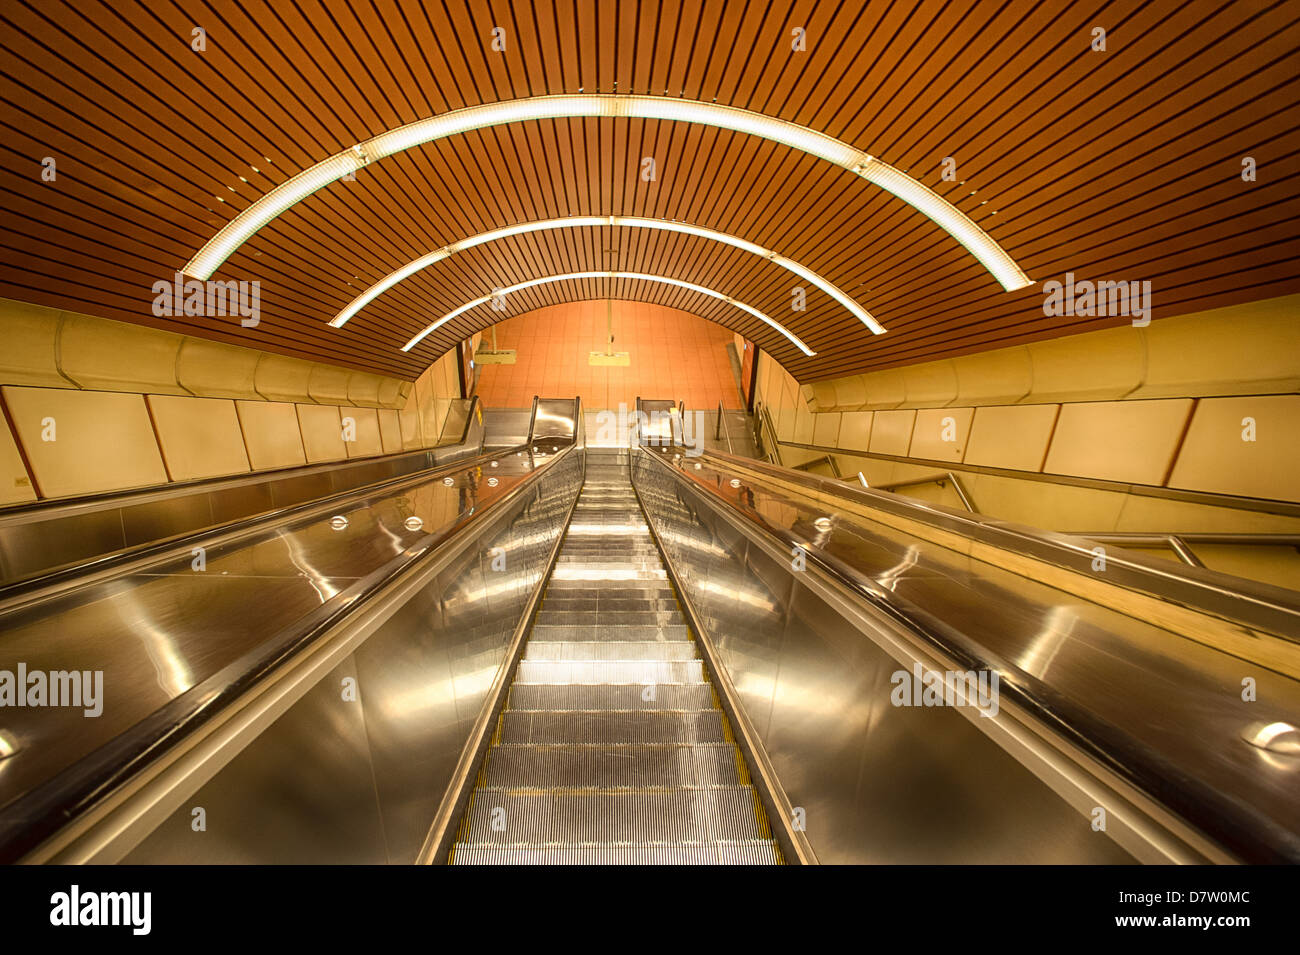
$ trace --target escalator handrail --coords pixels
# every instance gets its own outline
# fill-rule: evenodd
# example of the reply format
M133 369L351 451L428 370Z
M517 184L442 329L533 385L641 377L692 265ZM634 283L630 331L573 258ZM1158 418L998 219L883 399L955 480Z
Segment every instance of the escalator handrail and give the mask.
M528 445L519 445L452 461L315 498L281 508L261 512L220 524L210 525L185 534L133 546L0 586L0 615L9 612L17 605L27 605L62 593L85 582L92 575L97 579L137 564L147 564L166 559L170 555L183 552L200 543L207 547L231 542L253 533L268 524L338 506L380 493L387 493L408 483L422 483L431 478L447 475L517 453L528 453Z
M177 745L259 682L275 678L275 671L366 605L397 574L430 557L453 541L464 540L469 529L497 516L577 447L571 443L554 456L548 456L517 484L483 507L460 512L454 521L425 535L388 561L285 630L271 636L259 646L171 700L99 748L0 807L0 861L23 856ZM441 470L473 471L487 457L503 458L518 452L513 448Z
M705 450L704 458L713 458L725 466L753 472L916 521L1023 557L1046 562L1074 572L1088 571L1096 557L1094 541L933 504L896 494L714 450ZM1147 594L1227 620L1248 625L1287 640L1300 643L1300 593L1202 568L1180 565L1139 554L1107 549L1105 582Z

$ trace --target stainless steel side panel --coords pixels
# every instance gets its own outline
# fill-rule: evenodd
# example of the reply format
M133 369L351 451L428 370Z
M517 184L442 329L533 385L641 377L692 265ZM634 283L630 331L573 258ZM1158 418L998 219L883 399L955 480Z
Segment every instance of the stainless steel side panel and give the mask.
M483 445L485 449L490 449L514 447L525 443L528 439L528 432L531 416L531 409L485 409L484 414L484 426Z
M578 432L577 405L574 399L539 399L536 404L532 425L532 439L535 444L555 440L567 443L573 442Z
M235 861L265 863L356 862L413 863L447 790L457 764L532 592L541 582L546 555L563 530L564 515L581 482L581 459L571 454L540 477L530 492L513 502L509 511L488 519L481 534L453 555L438 555L439 568L334 672L261 733L254 744L219 772L124 860L129 863ZM233 828L210 824L207 834L191 832L190 807L216 805ZM340 682L345 674L355 676L359 702L342 702ZM353 730L353 718L362 726L359 739ZM316 733L304 738L304 728L314 725ZM341 718L349 721L345 727L329 722Z
M344 680L357 680L356 662L350 657L313 688L275 723L275 732L263 733L123 860L128 863L194 864L254 864L285 859L307 864L375 864L387 861L385 833L375 800L362 702L343 699ZM202 830L195 810L202 810Z
M821 863L1127 863L1135 860L1109 837L1091 830L1089 817L1077 811L953 708L893 707L891 676L901 667L870 632L865 632L805 585L788 560L780 559L696 499L655 463L642 459L634 471L635 482L674 570L712 638L749 719L760 736L790 802L806 814L806 835Z

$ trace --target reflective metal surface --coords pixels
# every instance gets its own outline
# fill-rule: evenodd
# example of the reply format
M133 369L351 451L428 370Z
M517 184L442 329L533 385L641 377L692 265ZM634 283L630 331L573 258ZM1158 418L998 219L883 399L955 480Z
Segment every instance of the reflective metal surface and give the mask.
M1300 712L1300 683L1282 675L1168 629L901 531L889 522L846 513L719 455L675 461L644 450L634 460L634 481L681 581L703 614L794 805L809 807L809 836L821 860L1109 861L1123 854L1091 829L1089 817L1056 797L953 708L893 707L889 676L899 668L869 633L850 625L792 565L794 543L884 619L904 624L966 667L998 671L1002 696L1170 812L1244 861L1300 860L1300 759L1266 752L1242 742L1241 729L1256 722L1295 721ZM1257 691L1250 703L1242 697L1247 677Z
M572 442L581 430L578 425L581 413L577 399L537 399L534 404L533 417L528 438L532 444L546 445L546 450L550 448L549 442L554 441Z
M482 417L476 398L452 403L456 429L445 432L452 444L403 454L295 468L68 501L55 501L0 511L0 588L59 570L85 571L87 565L130 549L174 539L332 495L344 493L476 456L482 452Z
M527 409L486 409L484 413L484 449L493 450L515 447L527 443L532 416L532 410Z
M581 459L568 454L483 530L333 672L293 706L124 859L129 863L191 862L314 863L414 862L450 782L454 769L531 594L541 581L546 562L581 480ZM193 806L207 808L207 832L194 832L191 825ZM344 677L354 678L355 699L347 698Z
M632 440L637 443L664 446L679 443L683 437L683 422L681 409L676 401L668 399L649 399L638 397L636 401L636 410L639 416L636 422L636 430Z
M272 665L315 628L343 613L401 569L432 551L456 529L486 513L549 462L575 475L580 464L562 457L535 464L530 456L511 453L490 461L353 500L333 513L321 511L208 546L201 570L187 550L49 598L33 600L0 615L0 671L103 671L103 712L91 718L74 708L4 708L4 732L17 751L0 762L0 843L7 857L27 845L59 800L79 799L193 719L202 719L253 675ZM496 619L497 603L520 586L521 576L502 591L498 581L470 611L474 627ZM470 675L456 676L461 689L480 663L469 654ZM452 589L443 595L442 610L454 605ZM407 525L410 517L420 518L419 530Z
M1159 597L1160 601L1244 625L1261 636L1283 637L1289 647L1277 648L1297 663L1296 672L1300 676L1300 596L1297 592L1196 567L1173 565L1166 561L1121 549L1107 550L1104 572L1093 568L1097 558L1092 542L1065 534L1033 528L830 479L710 451L710 467L743 480L779 484L788 497L827 500L826 511L875 514L875 522L909 530L916 537L925 532L927 540L940 539L933 531L956 535L967 550L980 545L1070 571L1109 585Z

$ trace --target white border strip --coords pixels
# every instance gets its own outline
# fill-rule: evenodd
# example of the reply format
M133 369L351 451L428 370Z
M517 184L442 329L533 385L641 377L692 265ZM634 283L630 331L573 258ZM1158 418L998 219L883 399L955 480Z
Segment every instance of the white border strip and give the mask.
M929 188L897 169L833 137L784 120L740 108L669 97L621 94L593 94L585 95L548 95L486 104L455 110L398 127L349 148L303 171L263 195L220 230L184 267L184 273L205 281L251 236L286 210L324 186L369 163L422 144L487 127L532 120L586 117L624 117L697 123L769 139L833 163L881 187L923 212L971 252L1008 291L1034 284L1003 249L970 218Z
M460 240L412 261L389 274L359 295L328 323L335 328L341 327L377 297L414 274L465 249L519 234L553 229L597 226L630 227L668 231L711 239L752 253L792 272L821 290L843 306L874 334L885 334L885 328L862 306L832 283L796 262L737 236L681 222L639 217L613 216L576 216L527 222L483 233Z

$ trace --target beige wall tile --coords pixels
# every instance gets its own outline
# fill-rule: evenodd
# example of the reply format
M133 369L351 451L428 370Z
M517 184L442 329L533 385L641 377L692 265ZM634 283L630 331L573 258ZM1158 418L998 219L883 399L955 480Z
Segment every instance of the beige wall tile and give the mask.
M347 454L342 435L340 410L337 406L297 404L296 407L304 450L308 463L316 463L345 459Z
M249 472L250 466L233 400L152 395L147 398L159 444L167 470L173 481L186 481Z
M15 439L9 429L8 423L0 418L0 503L5 505L30 502L36 499L34 486L23 462Z
M143 395L133 394L5 386L3 393L42 497L61 497L112 491L166 483L167 477ZM46 418L54 419L54 441L42 441Z
M939 460L957 463L962 461L969 438L973 408L934 408L917 411L912 438L908 454L912 457Z
M908 454L916 413L914 409L902 410L876 411L873 419L871 439L869 450L873 453L904 456Z
M986 406L975 409L970 439L964 460L965 464L1030 471L1041 471L1060 406L1055 404L1040 405Z
M383 453L382 439L377 411L372 408L349 407L340 409L342 426L346 429L349 418L355 426L355 440L345 441L346 455L351 458L375 456Z
M306 461L295 404L286 402L242 401L235 402L251 467L256 471L305 465Z
M1074 403L1062 405L1046 463L1045 472L1159 486L1164 481L1193 405L1192 399Z
M1211 492L1300 502L1300 395L1200 399L1169 482L1170 486ZM1247 431L1248 418L1254 422L1254 441L1242 440Z

